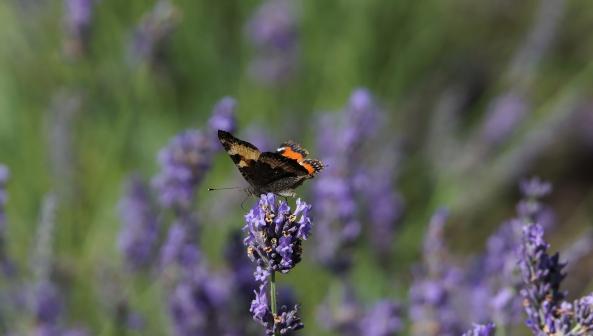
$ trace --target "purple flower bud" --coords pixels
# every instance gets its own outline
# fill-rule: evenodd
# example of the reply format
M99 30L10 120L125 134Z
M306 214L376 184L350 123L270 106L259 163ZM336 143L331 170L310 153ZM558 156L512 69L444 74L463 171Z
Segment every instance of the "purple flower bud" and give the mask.
M529 106L526 100L522 95L515 92L508 92L494 100L488 108L482 130L482 140L488 144L498 145L507 139L517 127L523 119L528 111Z
M66 27L67 38L65 42L65 51L69 56L78 57L85 53L88 47L90 31L92 20L94 0L64 0L65 12L64 23Z
M201 254L197 246L198 237L197 226L194 218L187 218L176 221L169 229L168 236L161 250L161 267L167 267L173 265L180 265L181 267L190 268L200 261Z
M122 222L122 228L119 236L118 245L120 250L123 254L126 261L132 270L138 270L145 269L151 265L156 255L159 235L159 223L152 207L148 188L142 180L138 177L132 177L128 183L125 196L121 200L119 205Z

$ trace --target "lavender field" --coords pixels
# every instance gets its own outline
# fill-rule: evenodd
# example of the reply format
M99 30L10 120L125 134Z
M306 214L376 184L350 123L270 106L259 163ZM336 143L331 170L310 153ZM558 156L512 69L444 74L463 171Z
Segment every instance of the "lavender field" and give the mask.
M265 335L426 336L593 336L593 34L593 4L585 0L470 1L162 0L5 0L0 2L0 335L13 336L261 336ZM282 156L306 178L293 197L265 192L262 181L280 181L259 165L257 180L237 169L263 162L225 152L218 130L227 131L274 157ZM304 160L298 147L292 159L280 151L288 139L300 144L324 166Z

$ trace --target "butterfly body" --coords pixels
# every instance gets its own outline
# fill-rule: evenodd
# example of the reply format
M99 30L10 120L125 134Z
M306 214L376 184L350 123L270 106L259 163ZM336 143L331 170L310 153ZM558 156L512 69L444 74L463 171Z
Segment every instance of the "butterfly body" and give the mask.
M305 181L314 177L323 167L322 161L305 159L308 152L299 145L293 142L287 142L281 145L276 152L262 152L255 146L248 142L236 138L226 131L218 130L218 136L221 143L245 179L250 185L246 192L258 196L265 193L272 193L286 197L294 197L296 188Z

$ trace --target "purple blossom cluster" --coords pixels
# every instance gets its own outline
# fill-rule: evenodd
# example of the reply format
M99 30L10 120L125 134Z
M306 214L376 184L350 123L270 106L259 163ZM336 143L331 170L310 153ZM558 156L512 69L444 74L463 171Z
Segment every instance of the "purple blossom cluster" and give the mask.
M126 260L126 264L135 270L140 270L149 268L155 259L159 238L160 223L154 210L149 188L139 176L134 176L128 182L124 196L120 201L119 207L123 225L118 239L118 247Z
M310 205L297 198L295 211L292 212L287 202L277 202L275 195L270 193L261 196L260 200L245 217L246 223L244 229L247 233L245 241L250 259L265 271L287 273L301 261L302 249L302 241L308 238L312 227L309 215Z
M250 66L250 72L254 79L262 84L273 85L284 83L293 77L296 73L298 60L298 18L293 0L266 0L254 13L247 26L248 37L253 46L255 54Z
M216 130L221 129L228 131L233 131L235 127L235 121L234 116L236 104L233 98L225 97L214 106L212 116L208 122L209 127L222 127L217 129L212 128L207 130L190 129L182 132L171 139L168 145L159 152L158 160L162 170L153 178L153 184L157 191L158 197L162 206L182 211L191 207L197 187L210 167L213 156L218 149L216 137Z
M527 317L526 324L532 331L534 335L588 335L593 333L593 293L571 303L566 301L566 292L561 289L562 282L566 276L564 269L566 264L560 261L560 257L558 253L551 255L548 251L550 246L544 238L544 227L537 220L537 212L542 208L538 199L551 192L551 186L537 179L532 179L522 183L521 188L526 199L519 204L518 209L519 218L522 222L522 237L519 255L519 262L523 283L520 293L523 298L523 304Z
M341 115L325 115L321 122L318 141L318 150L327 167L321 175L315 179L313 186L318 225L316 225L317 251L320 262L338 273L349 270L351 262L351 249L362 233L361 220L365 220L370 223L372 239L377 243L372 245L381 256L389 255L396 223L402 213L403 203L401 198L392 187L395 169L393 163L377 165L380 169L372 169L365 148L372 144L373 135L378 133L382 112L367 89L357 89L352 94L348 104ZM385 158L394 158L396 149L387 145L381 155Z
M298 314L298 304L291 309L283 305L277 313L276 298L275 272L287 273L301 261L302 249L302 242L307 239L310 234L312 226L311 218L309 217L310 205L297 198L296 207L293 212L286 201L278 201L274 194L262 194L260 199L245 217L246 224L243 228L247 235L244 240L249 258L258 265L254 274L255 280L260 282L259 291L255 291L255 298L252 302L250 310L254 319L264 326L267 335L285 335L291 331L303 328L303 324ZM266 293L266 287L270 288L271 301L269 302Z

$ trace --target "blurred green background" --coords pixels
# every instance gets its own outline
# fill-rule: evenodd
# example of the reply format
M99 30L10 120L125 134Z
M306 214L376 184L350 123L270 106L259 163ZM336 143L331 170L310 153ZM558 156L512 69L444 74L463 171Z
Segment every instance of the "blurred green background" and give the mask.
M449 206L453 218L447 232L450 248L462 255L481 250L485 239L503 219L511 217L518 195L515 188L520 177L538 175L554 182L555 192L551 199L560 224L550 238L557 250L589 231L593 210L593 118L592 114L593 6L588 0L552 1L436 1L325 1L305 0L296 2L298 41L296 72L281 84L265 85L252 78L248 69L255 53L245 28L261 2L252 0L170 0L174 9L155 21L155 51L148 56L133 55L134 34L154 11L155 1L100 0L94 3L88 31L81 37L72 33L63 1L45 0L8 0L0 2L0 161L11 170L7 208L7 249L24 273L29 272L43 197L52 190L59 196L53 243L54 265L67 289L67 320L86 326L93 335L116 335L111 318L105 311L111 286L118 287L146 317L150 335L168 334L168 324L162 290L149 279L130 279L121 270L121 257L116 245L120 224L117 207L125 178L135 171L149 178L157 172L156 154L173 135L186 128L203 127L215 103L225 95L237 99L239 131L257 126L278 143L286 139L299 140L314 152L315 130L322 112L342 110L354 88L367 87L388 113L387 133L399 140L402 154L397 185L405 200L406 212L394 243L393 272L386 274L361 242L353 275L361 296L368 301L384 296L405 298L410 265L418 260L422 235L429 216L439 206ZM304 309L305 335L321 335L313 311L327 290L329 274L308 260L280 281L292 284ZM503 139L480 148L480 135L494 101L509 93L518 94L528 105L527 111ZM243 210L238 202L224 205L229 214L222 219L206 214L204 248L213 265L222 262L221 249L228 231L243 225ZM223 186L236 182L238 173L223 154L218 156L197 197L199 207L225 197L205 192L207 186ZM589 277L593 261L585 259L571 282L578 292L593 289Z

